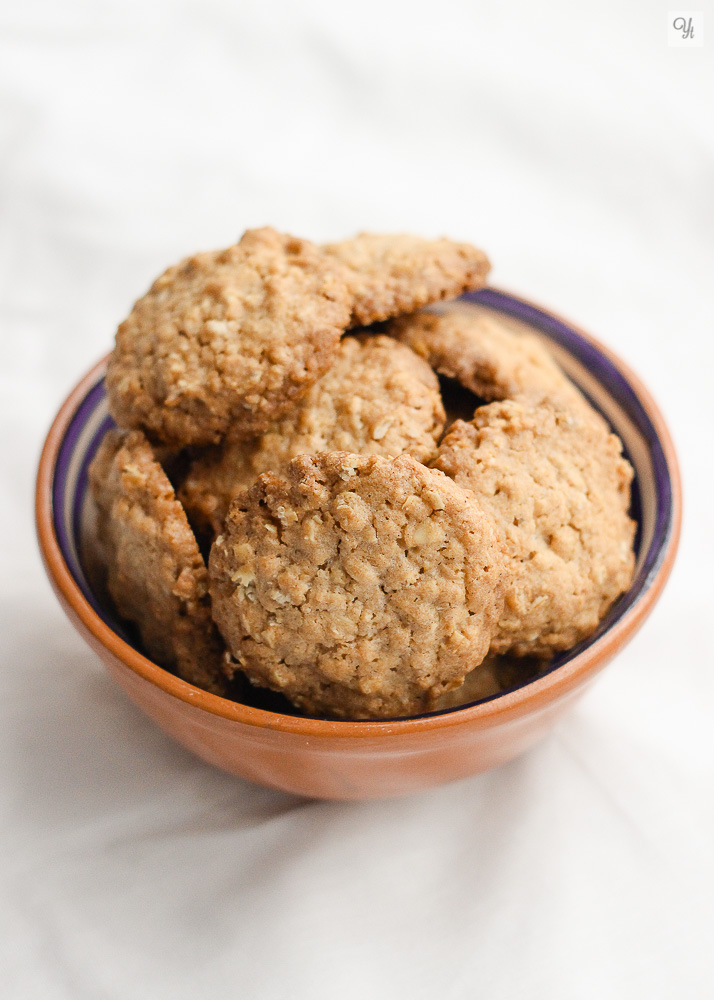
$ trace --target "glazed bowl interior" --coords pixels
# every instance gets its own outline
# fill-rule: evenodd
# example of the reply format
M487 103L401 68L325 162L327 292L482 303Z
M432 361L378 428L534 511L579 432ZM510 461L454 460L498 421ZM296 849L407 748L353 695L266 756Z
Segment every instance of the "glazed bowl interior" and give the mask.
M515 329L528 329L545 339L557 361L621 438L625 453L635 471L632 492L631 516L637 522L635 574L631 588L616 602L593 635L575 647L554 657L544 672L538 675L539 682L586 654L617 625L634 614L676 540L679 513L675 493L677 471L665 429L647 394L630 372L610 352L562 320L510 294L491 288L464 296L463 301L495 313ZM62 430L51 480L51 517L54 540L69 574L88 607L82 610L85 623L101 642L102 624L118 637L119 648L143 652L135 634L117 616L96 585L92 571L93 508L88 491L88 467L103 436L113 424L108 412L104 386L104 365L97 366ZM264 701L250 701L250 712L264 716L264 724L272 724L269 717L300 716L283 699L276 705L268 693ZM505 692L428 715L456 714L479 704L502 698L525 685L517 684ZM161 685L175 690L175 677L157 667L153 673ZM222 699L204 695L219 713ZM190 693L191 686L181 682L180 691ZM235 702L225 702L225 708L235 710Z

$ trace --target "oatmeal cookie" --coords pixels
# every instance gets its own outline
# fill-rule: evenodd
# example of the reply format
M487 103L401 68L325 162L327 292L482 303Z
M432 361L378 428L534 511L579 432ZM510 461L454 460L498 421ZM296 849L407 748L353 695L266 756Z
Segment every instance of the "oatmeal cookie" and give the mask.
M519 687L536 679L548 665L549 657L519 657L513 654L499 655L490 651L481 664L468 674L461 686L449 691L438 699L435 707L440 711L463 706L503 693L510 689Z
M466 705L499 694L502 690L498 673L499 658L494 654L489 654L477 667L467 674L461 685L446 692L437 699L433 706L435 710L442 711Z
M466 305L452 307L443 313L425 311L397 318L388 325L386 332L409 346L428 361L441 374L456 380L463 386L486 401L510 399L536 403L550 397L559 399L572 408L586 409L597 423L602 420L556 363L540 339L534 335L514 332L493 315Z
M107 562L107 582L109 591L121 616L137 625L148 655L158 663L174 670L184 680L217 694L223 694L227 685L220 670L224 647L212 621L207 586L207 570L183 511L165 474L155 459L151 446L141 432L110 431L104 438L89 469L91 489L99 511L100 533Z
M193 524L202 532L218 534L232 499L239 490L248 487L264 472L284 473L290 460L298 455L335 451L394 456L407 452L424 463L434 456L445 418L437 378L425 361L404 345L386 336L362 334L343 338L334 366L307 391L298 404L263 436L248 442L229 439L195 458L178 494Z
M479 408L471 422L457 421L443 440L433 465L475 494L481 505L500 524L509 558L504 611L491 647L497 654L510 650L519 655L547 656L556 651L568 649L592 633L615 599L629 587L634 565L633 542L635 526L628 516L632 468L622 456L620 440L582 412L551 402L531 407L521 402L503 401Z
M351 326L365 325L418 309L425 305L483 287L491 266L485 254L469 244L457 243L447 239L429 240L409 235L382 235L363 233L354 238L322 247L325 253L340 264L340 272L346 281L353 297Z
M233 436L250 437L265 430L271 421L287 410L331 364L350 317L351 295L330 261L311 243L266 228L247 232L238 244L221 251L200 253L168 269L136 304L119 329L105 379L110 410L119 426L144 429L152 438L174 446L217 443L231 426Z
M306 712L351 718L400 716L429 709L440 695L458 684L485 656L502 608L503 556L495 529L473 496L448 478L404 455L395 459L335 452L296 458L290 463L286 479L267 473L233 500L224 529L211 550L209 572L214 616L232 655L253 683L280 691Z

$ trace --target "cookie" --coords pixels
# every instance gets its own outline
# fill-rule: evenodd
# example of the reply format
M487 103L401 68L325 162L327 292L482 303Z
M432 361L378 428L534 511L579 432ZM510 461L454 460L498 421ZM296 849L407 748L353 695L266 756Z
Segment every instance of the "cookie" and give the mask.
M409 348L388 337L362 334L342 339L335 364L308 391L285 416L260 438L247 442L228 440L200 455L192 464L178 494L193 524L201 531L215 535L220 531L231 501L238 491L249 486L264 472L282 473L296 455L335 451L396 456L405 452L424 463L434 456L445 418L437 379L430 367Z
M110 411L119 426L144 429L153 439L178 447L219 442L230 426L233 436L249 437L262 432L333 363L340 337L350 320L351 296L332 263L311 243L267 229L248 231L238 244L221 251L200 253L167 270L135 305L129 317L120 325L105 379Z
M500 656L491 651L477 668L467 675L462 685L449 691L438 699L435 706L439 711L465 706L502 693L535 680L548 664L548 658L520 657L510 654Z
M459 707L497 695L502 691L498 673L499 658L490 653L477 667L467 674L461 685L448 691L440 696L434 704L434 710L443 711Z
M426 468L406 454L395 459L338 452L294 458L285 478L268 473L234 499L223 531L212 547L209 570L214 617L237 664L253 683L280 691L306 712L347 718L392 717L428 710L444 692L457 685L485 657L502 608L503 558L495 528L470 494L438 471Z
M324 253L340 264L340 272L353 295L351 326L366 325L418 309L425 305L483 287L491 265L484 253L470 245L445 239L429 240L408 235L382 235L363 233L352 239L324 246Z
M481 506L496 520L505 539L508 567L504 610L491 646L495 653L511 650L517 655L545 656L569 648L592 633L617 597L630 585L634 565L633 542L635 526L628 516L632 468L622 456L620 440L584 413L552 402L534 406L514 401L503 401L479 408L471 422L456 421L441 443L434 465L476 496Z
M537 403L553 396L573 408L586 408L599 423L600 418L556 363L540 339L532 334L514 332L500 320L486 312L466 305L451 308L441 313L426 311L394 319L385 331L409 346L442 375L455 379L468 390L487 401L510 399Z
M99 529L107 563L107 585L119 614L137 626L148 655L159 664L173 670L184 680L217 694L223 694L227 686L220 668L224 647L212 621L207 585L207 570L183 510L161 466L156 462L151 446L141 432L110 431L105 436L89 469L90 486L99 511Z

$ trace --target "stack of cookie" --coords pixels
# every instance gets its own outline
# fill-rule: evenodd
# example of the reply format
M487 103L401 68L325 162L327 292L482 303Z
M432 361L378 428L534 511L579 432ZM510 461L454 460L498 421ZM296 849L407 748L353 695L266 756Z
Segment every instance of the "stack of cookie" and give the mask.
M229 250L197 255L162 274L120 327L105 381L111 411L119 429L106 435L90 470L111 596L120 614L137 626L148 655L190 682L226 697L237 677L284 694L301 711L346 719L404 716L443 707L465 681L482 697L498 684L493 654L545 658L587 637L632 577L634 526L627 513L632 472L618 440L534 337L513 332L485 313L461 304L423 308L483 286L490 266L482 251L452 241L365 235L323 248L265 229L249 232ZM438 374L470 395L472 420L447 423Z

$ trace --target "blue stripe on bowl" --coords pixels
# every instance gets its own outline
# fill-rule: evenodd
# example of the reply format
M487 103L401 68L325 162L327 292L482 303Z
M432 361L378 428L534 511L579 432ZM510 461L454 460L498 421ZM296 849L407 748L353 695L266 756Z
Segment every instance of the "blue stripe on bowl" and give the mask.
M82 556L83 542L86 538L90 500L88 485L88 469L106 432L115 425L108 413L103 376L89 391L77 408L59 449L53 484L53 516L55 531L64 559L84 596L101 619L124 640L132 643L122 622L100 603L90 585Z
M94 422L97 409L104 399L103 379L100 379L88 392L73 416L59 450L53 481L53 514L55 531L66 563L86 597L96 606L87 584L78 554L78 523L75 513L77 497L86 491L86 478L80 492L78 486L80 468L85 464L87 440L87 426Z
M635 470L631 513L639 525L636 541L637 563L632 587L613 606L594 634L572 649L553 658L546 672L550 673L571 660L603 634L640 599L662 563L673 528L672 486L668 464L654 427L647 412L621 370L578 333L564 322L513 296L492 288L465 295L463 299L525 323L547 339L558 361L623 440L624 450ZM121 622L98 601L91 589L82 559L82 542L87 538L91 507L89 500L87 470L101 440L113 423L108 414L103 378L99 378L77 407L60 447L53 482L53 514L55 531L64 558L85 597L102 620L126 642L143 652ZM445 711L458 711L468 706L462 705Z

